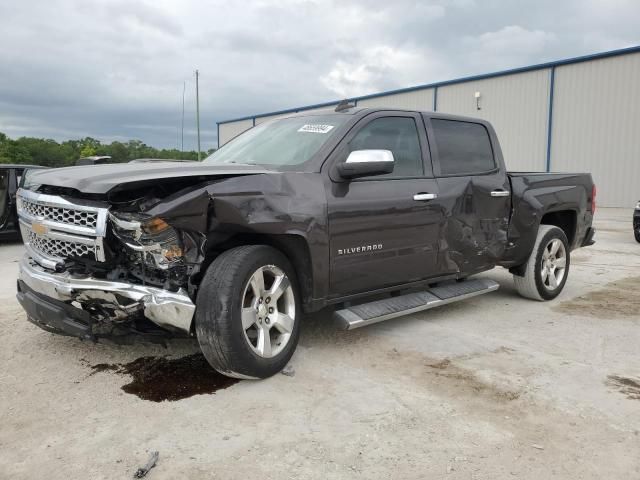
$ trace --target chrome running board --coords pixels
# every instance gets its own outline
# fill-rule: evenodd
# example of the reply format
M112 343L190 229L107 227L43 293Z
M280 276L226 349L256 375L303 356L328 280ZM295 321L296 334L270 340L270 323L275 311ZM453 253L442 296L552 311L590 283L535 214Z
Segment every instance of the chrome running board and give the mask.
M346 331L394 318L437 307L494 291L499 288L499 284L493 280L481 278L439 286L422 291L348 307L334 312L334 318Z

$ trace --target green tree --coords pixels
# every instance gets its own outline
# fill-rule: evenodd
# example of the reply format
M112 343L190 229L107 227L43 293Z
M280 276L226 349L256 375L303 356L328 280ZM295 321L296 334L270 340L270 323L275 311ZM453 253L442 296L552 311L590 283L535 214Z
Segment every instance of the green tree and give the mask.
M93 146L89 145L85 145L80 152L80 157L88 157L95 156L97 152L96 153L96 149Z
M80 157L96 155L110 155L113 162L126 162L138 158L151 158L197 160L197 152L193 151L180 152L176 149L158 149L148 145L139 140L130 140L126 142L115 141L109 144L103 144L98 140L91 137L68 140L59 143L51 139L42 139L30 137L22 137L15 140L0 132L0 163L34 164L52 167L57 167L73 165ZM209 149L208 154L213 152Z
M28 151L9 138L4 134L0 132L0 163L7 164L13 163L20 164L28 164L32 163L32 159Z

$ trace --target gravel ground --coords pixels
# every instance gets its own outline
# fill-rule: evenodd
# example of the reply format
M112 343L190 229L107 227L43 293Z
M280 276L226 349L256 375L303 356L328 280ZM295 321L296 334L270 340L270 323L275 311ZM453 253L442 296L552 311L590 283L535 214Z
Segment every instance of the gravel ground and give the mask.
M351 332L336 331L327 312L308 318L289 373L263 381L243 381L211 393L158 403L140 398L120 388L132 382L127 367L113 367L147 356L178 358L198 352L191 341L172 342L167 348L140 344L125 346L96 345L46 333L28 323L14 296L17 261L23 252L19 244L0 245L0 366L0 479L129 479L154 450L161 454L148 479L346 478L436 478L457 479L640 478L640 245L632 239L630 210L600 209L597 215L597 244L575 252L569 280L561 297L549 303L532 302L516 296L509 273L499 268L484 275L502 284L498 292Z

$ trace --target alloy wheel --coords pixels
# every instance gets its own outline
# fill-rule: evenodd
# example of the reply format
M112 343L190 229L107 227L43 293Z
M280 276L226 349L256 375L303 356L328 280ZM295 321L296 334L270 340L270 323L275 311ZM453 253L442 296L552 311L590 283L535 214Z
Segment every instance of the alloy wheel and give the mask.
M547 290L552 291L556 289L561 284L566 274L566 268L567 262L566 249L563 242L559 238L554 238L546 245L542 255L541 274L542 283Z
M267 265L257 269L251 276L245 286L242 299L242 326L245 339L255 354L264 358L271 358L276 356L287 346L292 334L296 317L294 292L290 280L283 270L274 265Z

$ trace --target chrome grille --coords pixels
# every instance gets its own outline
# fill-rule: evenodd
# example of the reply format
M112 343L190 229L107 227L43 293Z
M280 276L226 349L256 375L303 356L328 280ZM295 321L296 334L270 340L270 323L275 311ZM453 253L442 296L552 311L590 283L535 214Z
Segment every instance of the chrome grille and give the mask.
M28 252L33 259L43 267L52 269L68 258L85 258L105 262L104 241L106 230L108 209L106 204L88 200L75 200L63 197L19 189L17 193L17 207L21 232Z
M56 222L91 228L96 228L98 220L98 212L77 210L69 208L57 207L35 203L26 200L22 200L22 209L27 213L35 217L42 218Z
M33 249L47 257L64 259L71 257L88 257L95 260L95 254L94 250L91 246L86 244L49 238L40 236L31 231L28 234L28 242Z

